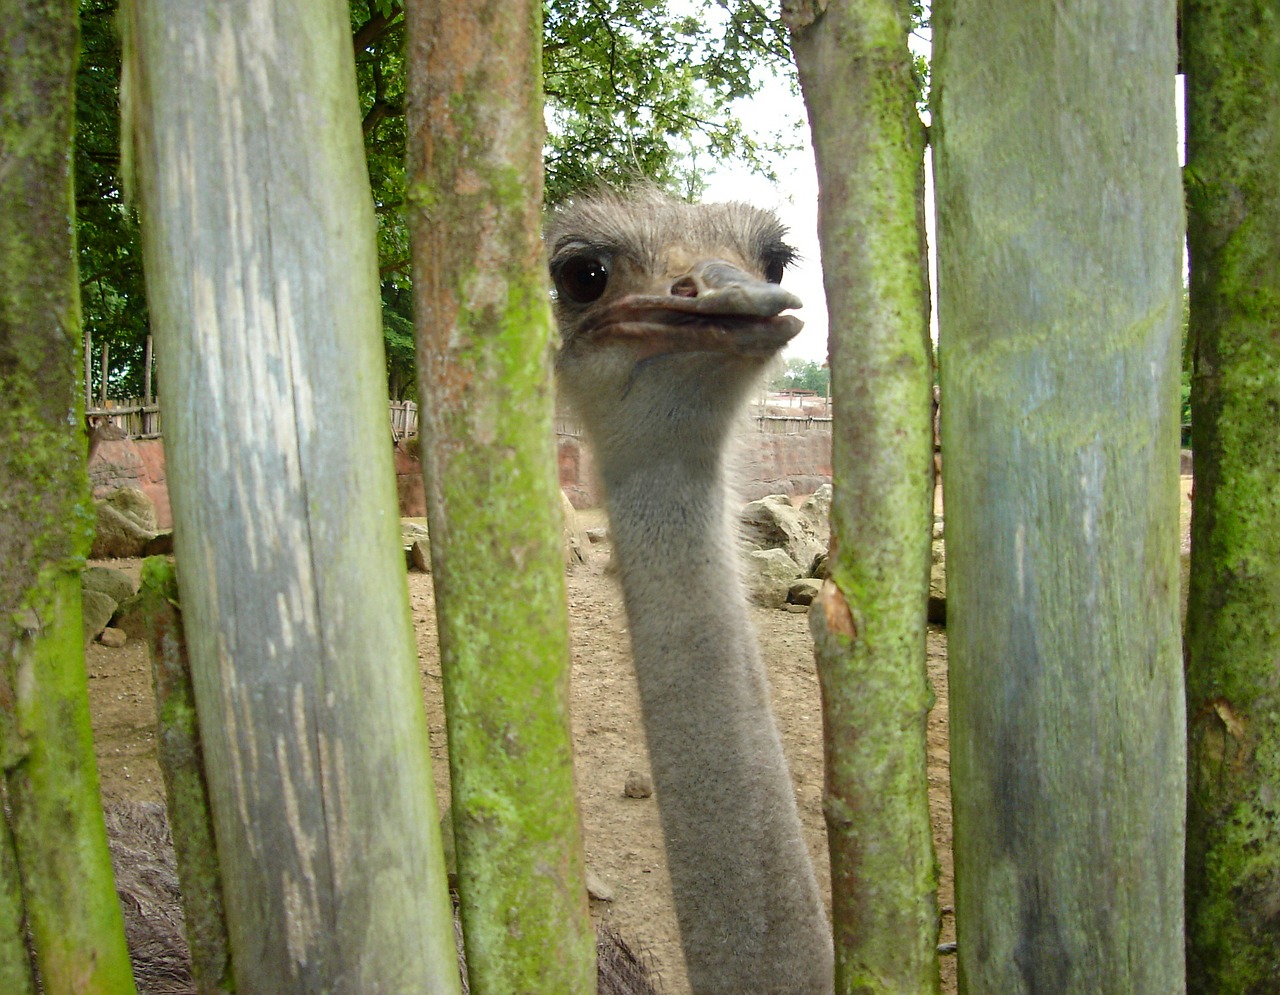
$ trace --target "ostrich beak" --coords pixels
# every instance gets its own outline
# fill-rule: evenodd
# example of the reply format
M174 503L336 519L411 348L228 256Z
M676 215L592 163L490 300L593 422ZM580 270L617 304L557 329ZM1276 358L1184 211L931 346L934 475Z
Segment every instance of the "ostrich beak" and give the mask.
M588 339L626 341L640 350L642 358L674 352L715 352L739 355L773 356L804 327L802 320L781 312L802 306L798 297L774 283L764 281L727 262L713 259L700 262L672 281L668 294L628 294L608 304L581 332Z

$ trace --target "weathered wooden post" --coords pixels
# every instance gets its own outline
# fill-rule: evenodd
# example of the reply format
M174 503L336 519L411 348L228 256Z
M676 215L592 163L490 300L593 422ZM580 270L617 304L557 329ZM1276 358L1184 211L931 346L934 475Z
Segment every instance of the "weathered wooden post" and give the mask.
M85 677L79 575L92 538L93 516L85 470L84 394L79 383L80 322L70 169L77 31L75 5L68 0L33 3L6 1L0 4L0 399L0 632L0 764L4 779L0 812L0 991L16 994L35 991L28 940L46 992L132 993L133 986L98 798Z
M1185 749L1178 601L1177 475L1180 284L1182 217L1174 112L1175 8L1174 0L1072 0L1058 4L949 0L934 7L941 401L947 524L948 620L960 990L975 993L1172 995L1183 990L1182 864Z
M907 46L911 5L904 0L834 0L830 3L788 1L784 7L810 119L820 183L820 226L825 284L832 321L830 352L834 412L831 576L811 613L822 685L827 768L825 805L831 858L837 992L896 995L938 990L936 873L928 805L926 722L931 699L926 672L926 617L932 514L931 353L923 221L923 127L917 114L913 61Z
M1190 335L1194 369L1191 398L1195 481L1186 641L1189 740L1187 881L1188 989L1198 995L1221 993L1280 994L1280 800L1280 457L1280 99L1280 10L1272 0L1188 0L1182 4L1183 65L1186 72L1188 239L1190 259Z
M540 232L542 178L541 5L527 0L484 0L471 4L411 3L408 8L410 78L408 191L412 229L423 452L448 725L462 911L472 991L500 995L516 992L573 995L596 991L594 931L588 914L579 816L575 802L568 706L569 655L565 582L560 550L561 515L554 450L549 289Z
M393 486L371 202L363 157L347 5L338 1L286 6L264 0L135 0L126 34L126 112L143 223L144 254L160 374L167 389L166 440L183 613L213 806L237 986L249 992L457 992L459 983Z

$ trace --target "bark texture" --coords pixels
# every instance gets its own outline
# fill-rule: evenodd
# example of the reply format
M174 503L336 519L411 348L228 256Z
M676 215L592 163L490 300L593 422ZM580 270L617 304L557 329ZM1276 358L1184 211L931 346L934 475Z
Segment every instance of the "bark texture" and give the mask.
M1280 432L1280 88L1280 6L1272 0L1232 3L1215 0L1186 0L1182 7L1183 58L1186 78L1188 159L1186 173L1191 284L1192 415L1195 479L1186 641L1188 728L1187 964L1189 990L1198 993L1280 994Z
M0 364L0 594L0 763L4 775L0 838L0 990L17 993L34 991L26 944L28 933L45 992L133 992L133 984L98 797L85 679L79 574L92 537L93 521L85 463L83 398L78 376L81 344L77 271L74 250L71 148L77 37L76 7L72 2L5 2L0 3Z
M1183 989L1182 874L1185 727L1178 616L1177 472L1181 217L1172 95L1176 57L1174 0L1078 0L1050 5L952 0L935 6L935 126L939 229L941 401L947 524L948 622L960 991L967 992L1167 995Z
M221 995L235 991L218 860L188 656L183 629L175 566L165 557L151 557L143 564L139 608L145 619L156 703L158 757L165 785L168 818L174 845L180 882L185 929L192 960L192 974L201 995Z
M410 77L408 190L413 245L424 464L450 748L454 824L469 978L475 993L543 992L554 995L595 991L594 940L587 907L580 823L575 802L568 706L569 657L565 584L560 549L561 518L552 430L551 324L546 269L540 241L542 113L540 79L541 6L528 0L487 0L465 5L418 3L408 8Z
M925 724L931 699L926 673L925 624L932 516L931 358L923 220L923 128L916 111L912 58L907 46L911 5L897 0L836 0L783 4L811 123L820 183L820 232L828 306L832 315L830 356L835 414L831 576L811 614L822 688L826 745L826 816L831 857L837 993L901 993L938 991L936 869L928 807Z
M459 979L396 511L380 320L373 213L364 162L347 5L337 0L303 6L258 0L136 0L126 32L126 117L137 176L149 297L166 403L166 444L184 625L214 818L237 987L247 992L458 992Z

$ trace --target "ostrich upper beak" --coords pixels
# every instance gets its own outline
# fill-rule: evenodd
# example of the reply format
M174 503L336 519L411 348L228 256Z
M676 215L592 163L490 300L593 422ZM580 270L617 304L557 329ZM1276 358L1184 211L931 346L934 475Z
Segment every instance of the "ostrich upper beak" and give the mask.
M804 323L796 317L780 313L803 305L796 296L778 285L760 279L721 259L700 262L672 281L668 294L629 294L607 304L580 332L585 338L625 340L633 343L645 357L673 352L721 352L742 355L772 356L799 332Z

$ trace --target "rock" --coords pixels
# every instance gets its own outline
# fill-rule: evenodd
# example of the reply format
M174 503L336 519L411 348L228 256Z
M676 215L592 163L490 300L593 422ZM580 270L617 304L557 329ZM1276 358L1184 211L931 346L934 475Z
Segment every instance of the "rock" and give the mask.
M565 566L570 567L586 562L590 541L579 525L577 514L568 496L561 490L561 501L563 517L562 534L562 553Z
M753 550L746 554L745 582L750 600L754 603L769 608L779 608L787 602L787 596L791 583L802 575L802 571L793 559L781 549L772 548L763 550Z
M829 523L833 490L831 484L824 484L801 503L799 510L801 515L819 538L824 546L829 546L830 527Z
M945 540L940 537L932 539L931 552L931 561L927 615L928 621L937 624L945 624L946 616Z
M652 781L649 775L640 771L632 770L628 772L623 792L625 797L637 799L650 798L653 793Z
M141 594L136 594L119 604L115 615L112 620L112 626L121 631L129 638L136 639L147 639L146 618L140 609L143 599Z
M827 540L819 535L811 521L816 519L815 515L805 514L792 506L786 495L771 495L749 503L740 512L741 531L747 542L763 550L781 549L797 564L811 565L817 555L826 550Z
M110 596L100 591L90 590L82 590L82 615L84 639L86 643L92 641L105 628L117 610L117 602Z
M815 579L822 580L828 579L830 574L828 561L829 557L829 552L824 552L817 555L810 566L809 572L809 576Z
M411 568L424 573L430 573L432 569L430 548L429 541L425 539L419 539L411 543L408 549L408 561Z
M125 486L108 493L102 500L136 523L141 529L154 534L158 531L156 508L154 502L139 488Z
M425 524L403 518L400 523L400 534L407 568L431 573L429 531Z
M120 629L107 626L98 636L98 641L105 646L112 648L121 648L127 643L128 637L126 633Z
M783 610L792 613L808 613L812 605L806 604L788 603L781 606Z
M129 575L112 567L100 566L90 566L81 572L82 590L98 591L107 595L118 604L125 602L136 593L135 585Z
M142 555L155 533L142 527L136 519L124 513L108 500L95 502L97 518L94 539L89 558L100 559L137 557ZM126 488L116 493L131 489Z
M588 894L591 899L607 902L612 902L614 898L614 890L600 878L589 866L586 870L585 877Z
M801 578L792 583L788 589L787 602L792 605L809 606L816 599L823 583L820 579L811 578Z
M608 538L608 531L606 527L594 527L586 530L585 533L589 542L596 544L606 541Z
M144 547L142 554L144 556L172 555L174 551L173 530L166 530L158 533L149 540Z

